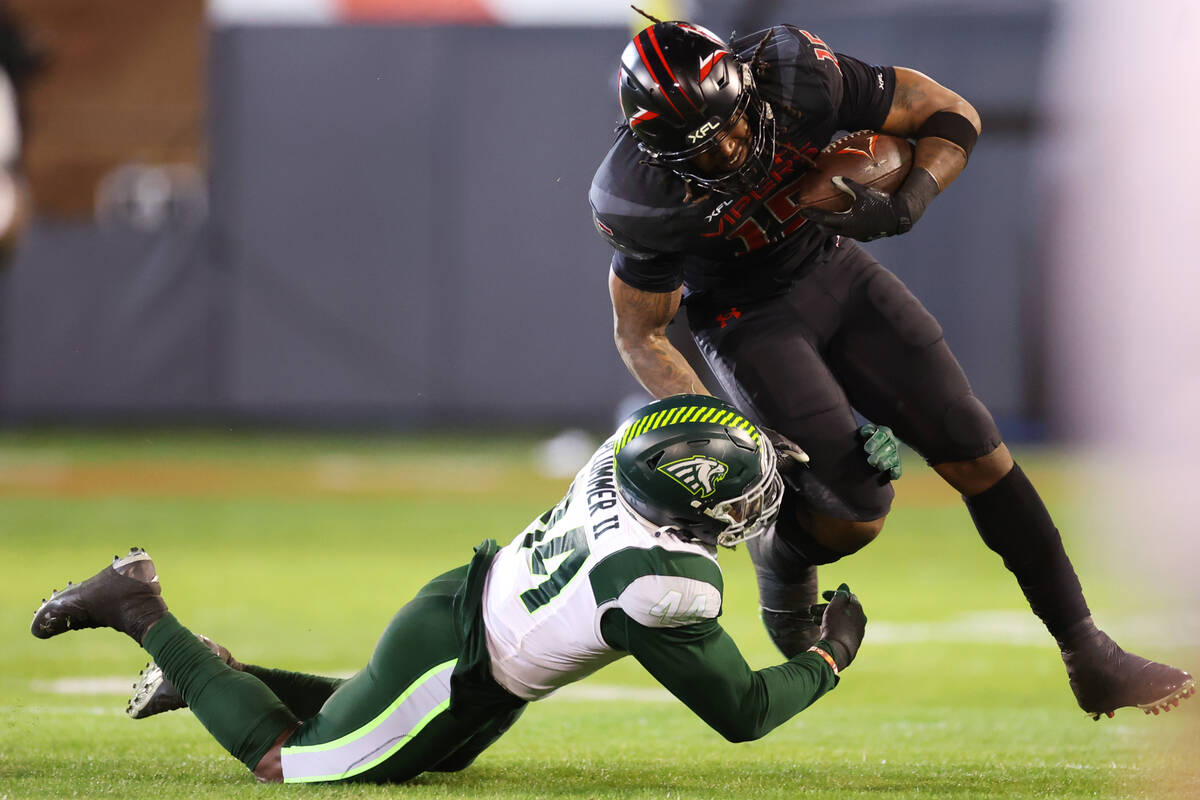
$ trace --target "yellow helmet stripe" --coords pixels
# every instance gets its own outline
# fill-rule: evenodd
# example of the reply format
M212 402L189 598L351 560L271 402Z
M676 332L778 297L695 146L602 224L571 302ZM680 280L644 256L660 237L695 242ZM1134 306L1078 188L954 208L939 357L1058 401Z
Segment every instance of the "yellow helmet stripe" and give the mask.
M709 422L729 427L736 427L745 431L757 443L760 437L759 430L746 418L735 412L712 406L682 406L672 409L663 409L647 416L628 426L614 451L618 452L633 440L645 433L672 425L696 422Z

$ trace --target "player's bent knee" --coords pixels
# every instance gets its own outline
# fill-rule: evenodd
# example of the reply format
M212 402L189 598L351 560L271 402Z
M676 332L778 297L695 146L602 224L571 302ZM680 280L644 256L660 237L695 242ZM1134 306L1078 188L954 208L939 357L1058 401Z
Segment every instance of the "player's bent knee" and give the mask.
M886 517L865 521L845 520L814 513L811 524L813 538L826 549L845 555L855 553L876 539L882 530Z
M977 458L987 455L1001 443L1000 433L990 412L982 401L969 392L947 407L943 421L944 431L948 441L963 451L961 458Z
M775 550L782 550L775 557L776 561L793 561L802 566L833 563L844 556L857 551L876 538L880 532L887 514L887 509L877 510L874 515L856 517L849 514L818 511L808 502L789 491L785 495L779 518L774 529ZM890 485L885 487L891 492Z
M283 745L295 732L300 726L298 724L283 731L271 747L255 766L252 771L255 776L260 782L269 783L276 783L283 782L284 778L282 768L282 758L281 754Z
M278 744L268 751L254 768L253 773L260 782L269 783L276 783L283 782L281 755L281 748Z
M1011 455L1006 446L1002 443L988 454L979 458L935 464L933 468L946 481L963 495L970 497L980 494L995 485L1012 470L1014 463Z
M734 744L754 741L763 737L767 732L752 723L735 722L731 720L720 725L718 732L727 741Z

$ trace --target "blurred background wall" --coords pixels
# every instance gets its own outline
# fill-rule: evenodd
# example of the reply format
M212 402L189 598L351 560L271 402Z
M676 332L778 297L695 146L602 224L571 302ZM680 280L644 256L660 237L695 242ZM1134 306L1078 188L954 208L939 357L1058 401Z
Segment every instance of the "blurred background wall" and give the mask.
M27 89L25 165L37 214L0 281L0 422L248 421L403 427L468 423L609 425L618 404L637 389L613 347L606 279L609 250L592 229L586 196L591 174L610 144L618 113L612 75L634 18L626 3L471 0L436 4L383 0L12 0L10 10L49 58ZM1041 435L1045 425L1040 194L1033 166L1043 135L1038 113L1056 6L1050 0L849 0L845 2L647 3L661 17L688 16L724 34L777 21L799 22L840 50L870 61L919 68L965 95L981 110L986 131L968 169L912 235L870 245L939 317L952 346L1010 439Z

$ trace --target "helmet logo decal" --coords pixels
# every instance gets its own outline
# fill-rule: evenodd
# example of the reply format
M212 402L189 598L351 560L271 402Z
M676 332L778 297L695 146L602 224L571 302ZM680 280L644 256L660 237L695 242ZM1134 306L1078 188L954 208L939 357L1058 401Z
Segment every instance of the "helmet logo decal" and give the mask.
M664 473L688 490L691 494L706 498L714 493L717 485L728 473L729 469L726 464L710 456L697 455L658 466L657 471Z
M656 118L660 115L655 112L645 109L641 109L630 117L629 120L631 126L639 124Z
M711 120L689 134L688 135L688 141L693 144L701 140L711 132L720 128L720 122L715 120Z
M708 76L714 66L724 57L731 54L728 50L717 50L700 61L699 80L702 82Z

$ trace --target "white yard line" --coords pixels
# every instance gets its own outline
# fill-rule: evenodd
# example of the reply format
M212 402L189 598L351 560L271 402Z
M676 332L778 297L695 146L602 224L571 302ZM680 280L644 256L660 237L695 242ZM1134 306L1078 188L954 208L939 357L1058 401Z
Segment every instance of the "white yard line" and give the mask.
M132 674L128 676L114 677L91 677L65 678L53 680L35 680L31 682L31 689L35 692L62 695L81 695L86 696L95 695L130 694L137 676Z
M907 622L869 621L865 646L910 646L916 644L992 644L1054 648L1054 642L1038 620L1030 612L1012 611L983 611L969 613L941 622ZM1148 615L1113 620L1110 627L1101 619L1101 624L1120 641L1132 641L1131 650L1153 657L1153 649L1183 646L1200 640L1200 622L1192 618ZM666 690L655 687L632 687L589 681L583 681L560 690L551 697L568 701L601 701L668 702L673 698ZM32 681L30 687L33 692L60 695L89 696L130 694L136 675L132 673L124 676L91 676ZM104 713L97 710L83 713Z
M76 716L81 715L104 716L125 716L125 705L101 706L90 706L66 705L64 706L0 706L0 716L13 715L36 717L51 715Z

